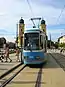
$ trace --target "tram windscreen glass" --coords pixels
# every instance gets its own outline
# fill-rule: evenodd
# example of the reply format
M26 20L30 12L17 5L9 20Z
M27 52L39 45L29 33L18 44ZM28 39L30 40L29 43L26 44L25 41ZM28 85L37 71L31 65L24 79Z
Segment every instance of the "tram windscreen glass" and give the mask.
M24 36L24 50L39 50L39 33L25 33Z

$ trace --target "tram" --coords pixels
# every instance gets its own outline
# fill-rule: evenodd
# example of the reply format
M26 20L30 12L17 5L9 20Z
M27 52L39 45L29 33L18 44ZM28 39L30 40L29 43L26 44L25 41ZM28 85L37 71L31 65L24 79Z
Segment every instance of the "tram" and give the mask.
M41 20L41 24L37 27L36 28L34 24L33 28L26 29L24 30L23 39L23 48L21 54L22 52L22 56L21 57L24 64L41 64L47 61L46 53L47 51L47 41L46 28L45 21L43 20ZM32 21L37 19L38 20L39 19L40 21L40 18L33 18L31 19Z

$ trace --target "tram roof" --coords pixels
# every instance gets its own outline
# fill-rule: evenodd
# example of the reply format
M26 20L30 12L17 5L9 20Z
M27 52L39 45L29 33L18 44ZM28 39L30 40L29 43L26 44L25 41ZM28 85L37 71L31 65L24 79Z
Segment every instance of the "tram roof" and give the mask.
M37 32L39 33L41 30L38 28L27 28L29 29L25 29L24 32L25 33Z

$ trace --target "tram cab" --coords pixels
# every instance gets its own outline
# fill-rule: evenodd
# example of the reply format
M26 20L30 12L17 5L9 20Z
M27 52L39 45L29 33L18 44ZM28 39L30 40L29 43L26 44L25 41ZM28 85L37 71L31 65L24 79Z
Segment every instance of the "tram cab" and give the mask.
M44 32L38 28L34 28L26 30L24 32L24 43L23 47L22 60L24 63L25 64L40 64L46 61L47 60L46 57L46 36L45 32Z

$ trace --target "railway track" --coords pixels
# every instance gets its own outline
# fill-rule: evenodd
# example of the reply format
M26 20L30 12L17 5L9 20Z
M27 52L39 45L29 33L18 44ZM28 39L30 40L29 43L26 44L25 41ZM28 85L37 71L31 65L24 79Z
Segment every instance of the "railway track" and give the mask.
M64 57L62 58L65 58L65 54L64 56L62 53L60 55Z
M53 54L49 53L55 60L64 71L65 71L65 60L64 56L58 53L51 53Z
M56 53L56 54L51 53L47 55L49 56L48 57L49 59L47 64L43 65L40 67L37 66L36 68L35 66L33 67L34 66L30 67L25 65L20 66L10 74L5 76L5 77L2 78L2 80L0 80L1 84L0 87L6 87L4 86L9 87L45 87L43 86L47 87L46 86L52 87L53 86L58 87L60 86L56 83L61 82L60 85L63 85L59 87L65 87L65 85L63 86L65 80L63 79L65 78L64 75L65 75L63 71L64 70L64 67L62 66L64 66L62 62L63 60L64 62L65 58L60 54L60 55ZM60 65L61 68L57 67ZM61 69L62 67L63 69L63 70ZM61 75L62 72L62 77ZM51 82L52 79L52 84ZM61 59L62 57L62 60ZM57 79L58 78L60 79Z
M41 86L42 80L41 82L42 75L42 71L43 65L42 65L38 73L36 82L35 87L41 87Z
M21 63L19 64L7 71L3 74L0 76L0 79L4 78L4 77L10 73L21 65L23 64Z
M16 66L13 70L8 71L10 72L8 74L7 72L4 76L4 74L0 77L0 81L1 83L0 87L4 87L16 76L26 67L26 65L22 65L22 67L20 63L17 68ZM12 74L13 72L13 76Z
M41 65L40 67L33 67L33 68L31 68L30 67L27 69L25 67L26 67L26 65L22 65L22 67L20 66L20 68L17 70L13 72L17 72L12 75L9 76L7 76L5 78L2 79L6 81L0 81L1 83L0 87L5 87L6 86L9 87L8 84L11 85L12 87L14 87L14 86L12 86L12 84L16 83L16 85L19 85L17 87L21 84L22 86L23 84L25 85L25 84L30 84L31 83L31 84L34 84L34 87L41 87L41 83L42 83L42 70L43 70L43 65ZM36 79L34 79L34 81L31 81L30 78L27 78L26 75L31 75L33 77L32 75L35 75ZM19 81L19 83L18 84L17 77L19 78L19 80L22 80L22 81ZM27 82L23 80L25 78L25 79L27 79ZM23 77L20 79L21 76L23 75L24 76L24 78ZM37 71L35 71L35 68L37 69ZM16 81L14 79L16 79ZM21 76L18 76L21 75ZM16 77L16 78L13 78ZM27 73L27 72L29 72ZM6 79L6 78L8 78ZM24 69L25 68L25 69ZM28 71L27 71L28 70ZM32 71L31 71L32 70ZM21 72L22 71L22 72ZM25 75L24 74L25 74ZM11 84L10 84L11 83ZM32 87L32 86L31 87Z

